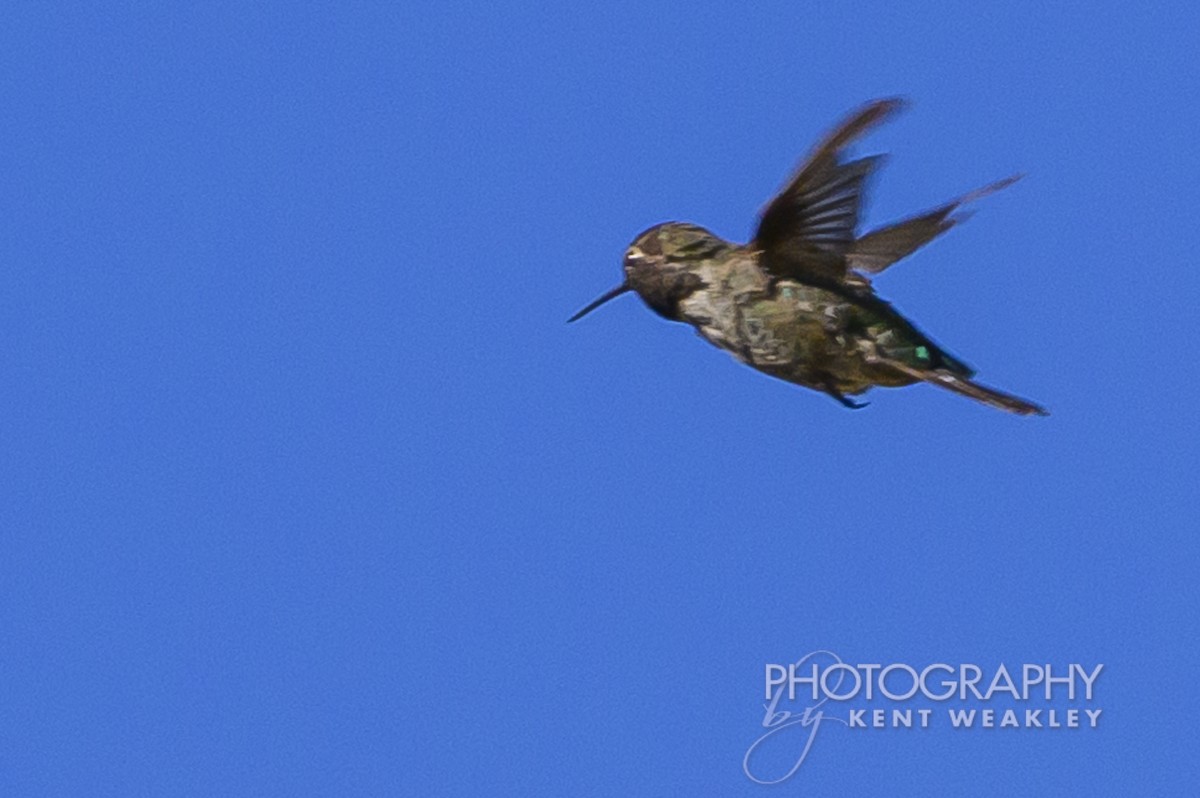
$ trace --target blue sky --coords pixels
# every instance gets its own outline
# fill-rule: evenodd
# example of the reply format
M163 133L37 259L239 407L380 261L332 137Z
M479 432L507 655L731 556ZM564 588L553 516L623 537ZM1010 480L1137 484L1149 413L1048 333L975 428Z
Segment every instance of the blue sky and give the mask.
M1200 107L1190 5L1057 7L1053 4L592 4L354 3L318 8L271 3L28 5L6 9L0 31L0 514L0 791L7 795L332 795L1177 794L1195 783L1197 368L1194 352ZM867 203L867 225L887 222L1019 170L1028 178L980 204L973 220L878 279L878 290L993 384L1047 404L1051 418L1018 419L926 386L872 393L863 412L756 374L625 296L575 326L564 319L619 279L622 249L644 227L679 218L745 241L760 207L827 126L868 98L907 95L914 106L859 149L893 154ZM780 787L759 787L742 772L743 755L762 731L764 667L823 649L853 663L1101 664L1096 730L823 730L802 768Z

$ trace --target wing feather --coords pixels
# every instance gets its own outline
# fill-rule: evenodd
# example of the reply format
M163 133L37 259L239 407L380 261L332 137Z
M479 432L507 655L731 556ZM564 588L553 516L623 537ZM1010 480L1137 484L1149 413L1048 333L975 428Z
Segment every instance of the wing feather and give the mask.
M866 181L881 163L882 155L847 161L843 155L846 147L900 110L904 104L899 99L886 99L870 103L849 116L816 147L783 190L769 202L761 216L754 243L763 253L764 268L773 276L823 283L844 278L846 270L846 257L853 250Z
M879 273L894 263L906 257L969 217L970 212L960 212L960 208L964 205L1007 187L1023 176L1017 174L978 189L949 202L935 209L873 231L856 240L847 255L849 268L868 273Z

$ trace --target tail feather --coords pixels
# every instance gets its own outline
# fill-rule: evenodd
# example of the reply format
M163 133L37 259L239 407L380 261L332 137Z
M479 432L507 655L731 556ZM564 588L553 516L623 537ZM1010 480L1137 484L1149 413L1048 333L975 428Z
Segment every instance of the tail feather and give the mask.
M888 366L911 377L948 390L1005 411L1021 415L1033 415L1048 416L1049 412L1044 408L1032 402L984 385L944 369L923 370L890 360L885 360Z
M970 379L966 379L944 371L938 370L923 375L924 381L997 408L1020 415L1033 415L1048 416L1049 412L1044 408L1032 402L981 384Z

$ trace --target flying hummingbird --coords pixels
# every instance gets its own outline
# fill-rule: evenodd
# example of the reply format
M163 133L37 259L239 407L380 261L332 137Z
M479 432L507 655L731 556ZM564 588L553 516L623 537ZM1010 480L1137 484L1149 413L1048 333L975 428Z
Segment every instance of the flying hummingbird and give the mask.
M753 240L747 244L731 243L692 223L671 222L657 225L640 234L624 252L624 282L572 316L571 323L623 292L635 291L660 317L693 325L702 337L760 372L828 394L847 408L865 407L849 398L876 386L897 387L924 381L1012 413L1048 415L1041 406L972 381L974 370L936 344L876 293L866 275L879 273L964 220L963 205L1014 183L1020 175L1001 180L920 214L859 236L857 230L865 182L882 161L880 155L848 161L846 147L902 108L900 99L873 101L852 114L819 144L783 190L764 208Z

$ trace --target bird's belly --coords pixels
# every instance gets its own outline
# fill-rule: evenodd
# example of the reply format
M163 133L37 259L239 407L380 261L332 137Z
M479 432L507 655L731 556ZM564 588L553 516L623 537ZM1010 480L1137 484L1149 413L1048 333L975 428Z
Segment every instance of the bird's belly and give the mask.
M844 394L859 394L873 385L902 385L913 381L893 372L882 371L867 357L871 342L852 323L852 308L841 298L827 291L784 281L768 296L761 292L738 295L728 292L706 292L702 300L688 303L688 319L706 340L759 371L789 382L821 390L833 387Z
M821 290L783 284L775 296L751 304L742 316L743 339L746 343L746 362L758 370L789 382L823 390L832 385L845 394L859 394L876 383L857 336L852 335L847 325L846 305L837 297Z
M854 341L846 335L844 313L840 313L840 304L820 291L793 289L785 284L773 298L757 301L749 307L744 319L745 335L750 344L749 364L761 371L799 385L818 386L828 382L829 377L837 377L843 391L854 392L870 386L870 380L861 374L863 359Z

